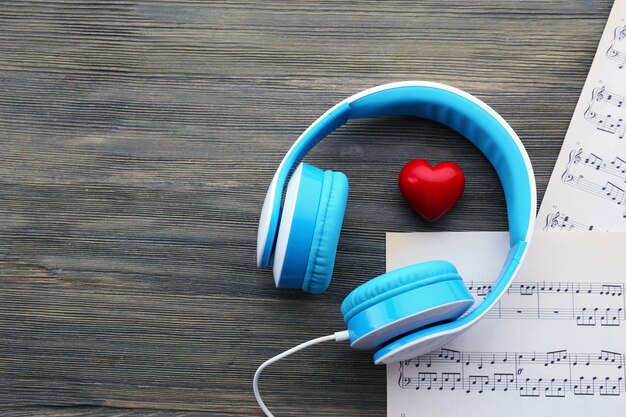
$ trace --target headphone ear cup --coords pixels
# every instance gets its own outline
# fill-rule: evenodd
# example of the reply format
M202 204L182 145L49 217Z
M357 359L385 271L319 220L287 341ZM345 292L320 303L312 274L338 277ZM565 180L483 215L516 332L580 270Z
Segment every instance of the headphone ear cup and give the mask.
M351 292L342 303L341 309L350 334L351 346L356 349L377 349L397 337L433 324L457 319L471 307L474 301L454 266L448 261L430 261L401 268L382 275L362 285Z
M302 288L303 280L307 270L307 265L316 225L316 219L321 198L324 180L324 171L302 162L293 173L288 184L285 199L280 218L273 260L273 270L275 283L278 288Z
M335 263L336 253L347 202L349 186L347 177L343 173L326 170L324 176L320 201L317 213L314 233L305 274L302 285L303 290L316 294L321 293L327 289L330 283Z

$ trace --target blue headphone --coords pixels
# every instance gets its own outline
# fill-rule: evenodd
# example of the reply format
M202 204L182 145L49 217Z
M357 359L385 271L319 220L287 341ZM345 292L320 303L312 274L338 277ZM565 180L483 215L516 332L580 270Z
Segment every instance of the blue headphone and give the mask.
M286 154L272 180L263 205L258 230L257 263L259 267L268 268L272 259L275 282L278 288L298 288L317 294L325 290L330 282L348 194L348 179L343 173L321 170L300 161L316 144L350 119L390 116L417 116L439 122L459 132L483 152L495 169L503 185L508 213L510 248L502 269L490 292L478 306L464 315L473 304L473 299L454 266L445 260L431 261L400 268L375 278L352 291L343 301L341 308L352 348L377 350L374 356L375 364L382 364L405 360L441 347L455 336L476 322L494 306L512 282L527 251L536 213L536 189L532 166L523 145L513 130L495 111L478 99L462 91L442 84L423 82L403 82L383 85L363 91L335 105L306 129ZM287 191L281 208L283 191L288 180Z

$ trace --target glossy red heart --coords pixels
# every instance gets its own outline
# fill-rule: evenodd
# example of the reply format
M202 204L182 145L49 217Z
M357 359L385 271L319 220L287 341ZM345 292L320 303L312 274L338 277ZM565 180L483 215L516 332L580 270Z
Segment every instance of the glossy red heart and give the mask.
M404 198L411 207L426 220L430 222L436 221L450 210L462 195L465 184L464 174L459 166L451 162L442 162L433 167L426 160L416 159L406 164L401 171L399 178L399 188Z

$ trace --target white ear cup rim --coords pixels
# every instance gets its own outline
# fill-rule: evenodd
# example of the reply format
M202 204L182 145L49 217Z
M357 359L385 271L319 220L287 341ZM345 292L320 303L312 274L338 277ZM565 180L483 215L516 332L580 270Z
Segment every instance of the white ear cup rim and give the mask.
M297 199L300 188L300 184L302 176L303 165L301 163L293 174L288 183L284 205L281 213L279 229L275 246L275 250L273 256L273 274L276 287L280 287L281 276L285 260L287 248L295 212Z

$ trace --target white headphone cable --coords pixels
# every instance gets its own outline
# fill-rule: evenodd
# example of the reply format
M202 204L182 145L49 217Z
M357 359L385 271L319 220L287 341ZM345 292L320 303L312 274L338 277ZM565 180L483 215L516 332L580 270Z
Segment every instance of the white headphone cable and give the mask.
M345 330L330 335L316 338L303 343L269 359L259 366L255 373L253 380L253 389L255 397L260 407L267 417L274 417L274 416L265 405L259 392L258 383L261 372L269 365L282 359L300 350L316 344L328 341L333 341L340 342L349 340L349 332Z

